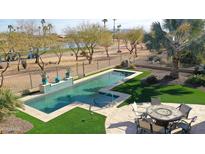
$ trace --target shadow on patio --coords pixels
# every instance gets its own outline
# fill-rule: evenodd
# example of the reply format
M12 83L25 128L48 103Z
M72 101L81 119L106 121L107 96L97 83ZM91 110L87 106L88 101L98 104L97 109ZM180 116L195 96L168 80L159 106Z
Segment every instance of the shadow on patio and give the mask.
M114 123L109 126L108 129L116 128L121 130L125 132L127 134L136 134L136 124L132 122L128 121L123 122L115 123Z
M192 126L191 134L205 134L205 121L201 122Z

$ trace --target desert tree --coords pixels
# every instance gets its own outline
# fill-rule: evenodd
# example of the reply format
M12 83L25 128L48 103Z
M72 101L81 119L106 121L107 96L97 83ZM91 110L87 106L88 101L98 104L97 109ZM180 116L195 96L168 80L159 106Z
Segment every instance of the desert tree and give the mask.
M9 62L7 57L8 53L8 49L7 42L7 38L6 34L2 33L0 33L0 50L5 54L4 59L5 62L3 63L6 63L6 66L3 67L2 65L2 69L0 73L0 80L1 78L0 86L0 90L3 86L4 82L4 75L8 68L9 68L10 62L10 60Z
M61 37L56 34L51 34L53 35L49 35L49 41L52 41L48 44L50 44L49 49L53 50L55 54L58 59L56 63L58 65L60 64L63 56L64 50L63 50L66 43L65 38Z
M141 43L143 40L144 34L144 30L141 28L135 28L133 29L128 30L130 31L125 32L123 36L125 44L126 49L131 53L129 54L133 54L134 53L137 58L137 44Z
M99 41L99 38L101 33L102 27L101 27L97 24L83 24L78 27L79 29L79 31L80 37L82 41L84 47L82 47L80 48L82 52L83 56L85 56L89 63L90 65L93 59L93 55L95 51L97 45Z
M109 48L113 43L112 38L112 34L109 30L105 29L103 29L100 34L99 41L99 45L103 47L104 47L107 57L109 58Z
M83 43L81 43L82 41L80 36L80 32L76 29L78 28L73 28L67 27L64 31L64 32L66 36L66 39L65 37L67 44L68 42L69 48L69 50L70 48L75 57L75 60L78 61L79 53L80 53L80 49L81 47L83 48L81 44Z

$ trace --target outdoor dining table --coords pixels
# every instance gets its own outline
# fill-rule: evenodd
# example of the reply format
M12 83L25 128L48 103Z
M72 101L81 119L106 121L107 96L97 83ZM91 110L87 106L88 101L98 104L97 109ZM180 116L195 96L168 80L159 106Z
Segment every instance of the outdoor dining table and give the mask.
M164 105L163 104L159 105L152 105L146 109L147 114L153 119L156 120L156 124L160 125L161 126L165 127L165 131L166 130L170 122L173 122L179 120L183 117L183 113L174 107L168 105Z

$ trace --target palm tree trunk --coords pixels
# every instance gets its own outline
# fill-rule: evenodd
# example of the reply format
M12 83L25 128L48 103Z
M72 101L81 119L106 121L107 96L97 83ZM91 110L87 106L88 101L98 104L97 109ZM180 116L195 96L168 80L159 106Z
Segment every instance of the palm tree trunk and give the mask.
M172 64L172 69L170 75L171 76L175 79L179 78L179 58L177 56L173 56L172 60L173 66Z

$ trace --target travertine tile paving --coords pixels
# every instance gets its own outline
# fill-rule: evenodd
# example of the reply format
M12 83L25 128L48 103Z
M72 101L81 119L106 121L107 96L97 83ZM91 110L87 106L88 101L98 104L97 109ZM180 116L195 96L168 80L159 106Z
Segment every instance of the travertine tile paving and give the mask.
M106 115L107 117L105 125L106 129L106 133L111 134L135 134L136 132L136 127L134 121L134 120L136 116L133 111L131 105L129 105L119 108L114 107L107 110L105 111L104 109L104 113L100 113ZM205 105L196 105L190 104L188 105L192 107L192 109L189 115L190 118L194 116L198 116L197 121L194 123L193 124L191 132L193 134L205 134ZM143 103L142 105L138 105L139 109L139 110L143 111L151 104L147 103ZM180 104L165 103L165 104L170 105L176 107L180 105Z

